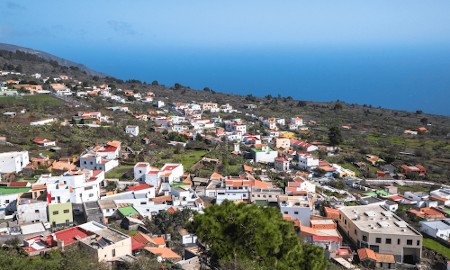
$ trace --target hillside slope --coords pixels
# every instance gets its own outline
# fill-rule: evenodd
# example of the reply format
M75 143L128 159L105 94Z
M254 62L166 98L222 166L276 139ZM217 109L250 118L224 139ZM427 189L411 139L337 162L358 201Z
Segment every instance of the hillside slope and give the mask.
M74 62L42 51L32 49L4 43L0 43L0 50L15 52L16 51L20 51L36 55L48 61L56 61L59 65L67 67L76 67L90 75L103 77L106 75L105 74L93 70L85 66L85 65Z

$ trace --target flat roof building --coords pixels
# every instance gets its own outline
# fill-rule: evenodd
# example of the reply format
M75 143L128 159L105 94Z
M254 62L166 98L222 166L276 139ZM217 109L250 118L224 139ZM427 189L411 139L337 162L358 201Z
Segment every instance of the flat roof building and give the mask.
M367 205L363 206L354 206L344 207L339 209L340 215L338 221L340 227L359 248L369 248L377 253L388 254L394 255L396 262L413 264L420 261L422 248L422 235L408 224L393 213L389 211L384 207L379 205Z

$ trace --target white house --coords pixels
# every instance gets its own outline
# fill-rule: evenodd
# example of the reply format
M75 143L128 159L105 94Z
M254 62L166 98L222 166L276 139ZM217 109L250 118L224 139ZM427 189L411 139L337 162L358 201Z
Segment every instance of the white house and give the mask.
M244 135L246 132L246 125L244 124L239 124L235 123L231 125L231 130L242 135Z
M127 125L125 129L126 134L129 134L136 137L137 136L139 135L139 126L131 125Z
M286 194L291 195L296 195L310 193L315 193L316 191L316 185L311 182L298 177L293 180L295 181L288 182L288 186L286 188Z
M242 135L240 133L232 132L226 132L225 135L226 140L229 141L234 142L238 142L242 140Z
M84 170L84 169L91 170L100 170L106 172L107 172L118 166L119 166L119 161L116 159L109 160L101 156L96 154L92 154L88 153L80 157L80 168Z
M182 237L182 244L185 245L189 245L196 244L197 242L197 236L194 234L189 233L186 229L180 229L179 232Z
M100 145L93 147L90 151L90 153L93 154L103 157L107 159L116 159L119 157L121 148L121 142L117 141L108 141L105 146L101 145Z
M24 192L27 192L31 189L27 187L2 187L4 186L0 187L0 219L4 219L5 217L5 212L8 207L15 206L19 195Z
M49 203L62 203L69 202L77 204L80 204L84 202L97 201L100 197L100 188L103 184L105 173L99 170L93 171L87 170L89 171L79 171L67 172L64 174L59 176L43 175L34 185L46 185L48 199Z
M293 139L291 139L291 146L297 149L299 149L303 151L310 152L317 151L318 149L319 148L315 145L313 145L305 141Z
M294 117L296 118L291 118L291 121L290 122L294 125L298 127L298 126L302 126L304 125L303 120L303 119L299 117Z
M19 172L30 163L29 158L28 151L23 151L19 152L15 151L16 152L10 152L0 153L0 173L17 173Z
M184 173L184 169L182 164L172 163L167 163L160 169L149 165L149 163L141 162L134 165L134 177L135 179L146 183L153 186L158 187L162 183L167 183L171 184L171 183L180 181Z
M271 130L278 130L277 123L276 119L274 118L269 118L263 121L263 125L264 125L270 129Z
M281 213L285 216L289 216L293 220L299 220L302 225L306 226L310 226L311 214L313 209L311 201L307 196L279 196L278 201Z
M159 101L155 101L153 104L155 107L160 108L164 107L165 105L164 101L158 100Z
M428 221L421 221L420 224L420 231L434 238L439 238L444 240L447 241L449 240L450 232L450 219L444 219L446 220Z
M311 154L307 153L297 153L298 165L301 169L306 170L312 169L318 167L319 165L319 159L313 157Z
M216 204L221 204L224 200L237 201L251 201L251 196L252 188L270 188L273 186L269 183L265 182L240 176L241 177L229 177L218 187L216 187L213 193L209 192L209 194L216 194Z
M278 152L272 149L266 145L264 145L260 148L253 148L251 149L254 157L254 161L256 162L267 163L273 163L278 156Z
M47 205L47 201L40 201L31 199L19 198L17 204L17 219L19 224L23 224L43 222L48 222Z
M167 210L170 206L168 205L156 203L152 200L155 198L155 187L147 184L139 184L139 185L128 188L127 191L121 193L105 196L100 199L99 204L102 211L104 217L108 217L112 215L118 209L120 205L132 205L134 209L138 211L140 215L151 218L151 216L156 214L163 210Z

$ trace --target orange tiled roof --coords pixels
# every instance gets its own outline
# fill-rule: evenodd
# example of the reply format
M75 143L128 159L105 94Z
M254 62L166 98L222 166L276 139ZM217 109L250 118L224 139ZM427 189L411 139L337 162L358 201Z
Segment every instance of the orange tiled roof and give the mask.
M210 179L222 179L225 177L220 174L216 172L214 172L210 177Z
M161 236L159 237L153 237L149 239L149 243L151 243L158 246L165 246L166 244L165 239Z
M368 259L376 261L376 256L374 251L370 249L366 248L361 248L363 249L358 249L357 254L358 252L358 256L361 261Z
M108 144L106 145L111 146L117 148L119 148L121 146L121 142L119 141L110 141L106 143Z
M395 259L393 255L391 254L383 254L377 253L372 250L368 248L362 248L357 251L359 257L361 261L368 260L366 259L372 260L377 262L390 263L395 263Z
M146 245L147 244L152 242L151 237L149 235L139 232L137 232L132 238L137 241L141 243Z

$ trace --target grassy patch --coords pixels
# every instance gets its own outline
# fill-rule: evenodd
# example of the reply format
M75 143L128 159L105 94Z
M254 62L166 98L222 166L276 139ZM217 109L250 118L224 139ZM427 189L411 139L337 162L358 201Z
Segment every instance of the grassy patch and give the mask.
M397 186L398 191L399 193L403 193L408 191L413 192L424 192L428 193L432 190L437 189L437 187L429 186L423 186L416 185L412 186Z
M427 248L435 251L441 254L447 258L448 259L450 259L450 248L447 247L438 242L437 241L430 238L424 238L423 241L423 246Z
M361 173L359 169L355 166L349 162L345 162L341 164L340 165L344 168L350 170L354 172L355 172L356 176L359 177L361 176Z
M19 105L19 106L26 105L31 105L29 104L44 106L56 105L60 105L64 102L52 96L44 94L37 94L39 95L19 96L1 96L0 99L0 105L16 106Z
M156 164L151 164L154 166L161 167L163 164L168 163L173 163L173 162L182 164L185 170L188 170L204 156L209 151L205 150L186 150L182 153L178 154L173 154L171 158L162 159L157 162Z
M119 179L125 174L132 171L134 167L133 165L119 165L119 166L106 173L106 178L117 178Z

